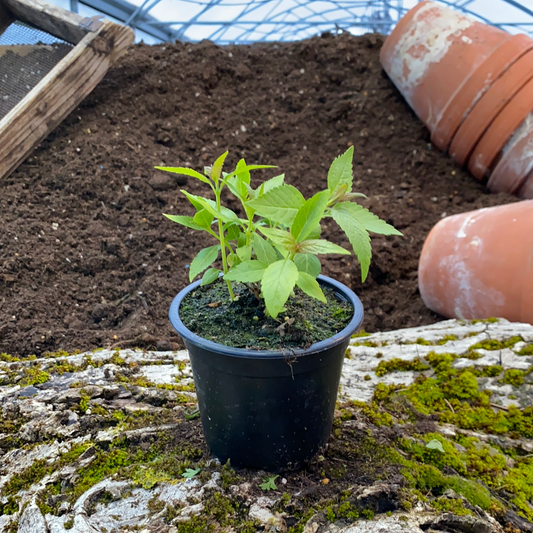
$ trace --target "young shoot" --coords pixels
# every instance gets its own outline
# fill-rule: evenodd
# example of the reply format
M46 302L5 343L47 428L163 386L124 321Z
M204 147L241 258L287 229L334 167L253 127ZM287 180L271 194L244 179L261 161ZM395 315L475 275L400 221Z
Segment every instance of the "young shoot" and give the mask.
M248 165L241 159L233 172L226 173L222 170L228 151L218 157L211 167L204 168L204 173L182 167L156 167L157 169L184 175L200 180L213 191L215 201L182 190L197 212L194 216L164 214L167 218L191 229L208 233L218 243L202 249L191 262L189 274L190 281L203 272L202 285L212 283L222 274L227 284L230 299L234 299L231 282L246 283L258 297L263 298L267 313L274 318L278 316L296 286L308 295L322 302L327 301L317 280L321 270L319 254L336 254L351 255L350 251L321 237L321 220L331 217L345 233L361 266L362 281L367 278L371 257L371 242L369 233L388 235L402 235L402 233L353 201L365 195L352 191L353 172L352 163L354 149L350 147L347 151L333 161L327 175L327 187L306 200L296 187L285 183L283 174L267 180L255 189L251 186L250 172L257 169L276 168L268 165ZM241 202L245 218L239 218L235 212L222 205L221 196L225 187ZM221 257L222 271L212 266Z

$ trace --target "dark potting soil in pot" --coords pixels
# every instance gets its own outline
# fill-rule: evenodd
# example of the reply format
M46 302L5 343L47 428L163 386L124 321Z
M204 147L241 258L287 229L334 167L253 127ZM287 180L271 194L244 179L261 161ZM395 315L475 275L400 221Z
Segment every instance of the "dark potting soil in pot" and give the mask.
M296 43L218 47L209 42L133 47L101 83L11 176L0 181L0 351L18 355L109 346L133 346L171 349L184 346L167 319L171 299L189 283L187 265L205 244L204 238L163 218L161 213L190 214L190 204L179 192L183 179L153 170L154 165L184 165L200 169L228 148L230 166L243 157L250 163L276 164L307 198L324 187L328 165L351 144L355 145L354 187L369 196L361 203L399 229L405 238L373 238L373 257L367 281L362 285L358 262L349 256L322 256L322 273L346 284L358 294L365 308L364 328L367 332L428 324L441 319L425 307L417 291L417 262L426 234L442 216L516 200L508 195L490 195L484 186L429 144L429 135L380 68L379 55L382 39L376 35L356 37L345 34L335 37L327 35ZM348 242L333 224L325 223L323 236L348 248ZM203 184L189 181L186 189L202 195ZM275 174L259 170L253 179L265 179Z
M308 296L297 288L287 302L284 311L275 319L265 315L264 306L246 285L239 283L233 285L235 301L229 301L227 286L221 279L213 284L198 288L186 296L180 306L179 312L181 320L189 330L203 338L231 347L265 350L304 349L317 342L330 338L347 326L353 315L353 309L351 305L335 296L334 291L328 288L322 289L328 303L323 303Z

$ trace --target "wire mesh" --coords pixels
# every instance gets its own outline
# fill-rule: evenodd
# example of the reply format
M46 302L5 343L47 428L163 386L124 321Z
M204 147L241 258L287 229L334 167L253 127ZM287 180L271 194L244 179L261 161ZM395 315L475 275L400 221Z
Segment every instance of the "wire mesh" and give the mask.
M62 59L73 49L72 45L49 34L20 22L16 21L10 25L0 36L0 119L7 115L58 63Z
M124 22L134 28L148 21L153 29L169 31L172 39L197 41L208 38L218 44L299 40L325 31L334 32L345 31L356 34L370 32L389 33L403 15L420 0L130 0L132 9ZM441 3L480 20L494 24L512 33L533 31L533 0L436 0ZM79 0L90 4L122 1L118 0Z

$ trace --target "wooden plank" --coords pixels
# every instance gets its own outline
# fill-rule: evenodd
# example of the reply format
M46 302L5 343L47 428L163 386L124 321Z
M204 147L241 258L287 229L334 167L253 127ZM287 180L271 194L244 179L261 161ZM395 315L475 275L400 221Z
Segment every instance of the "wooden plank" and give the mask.
M10 174L43 139L89 94L104 76L111 65L127 48L134 41L134 33L132 29L106 21L98 32L87 34L68 56L58 63L54 69L14 108L0 122L0 178Z
M17 19L32 25L72 44L78 44L92 30L87 27L86 19L77 14L47 3L41 0L0 0L5 4Z
M0 1L0 34L13 22L14 18L12 14L6 6Z

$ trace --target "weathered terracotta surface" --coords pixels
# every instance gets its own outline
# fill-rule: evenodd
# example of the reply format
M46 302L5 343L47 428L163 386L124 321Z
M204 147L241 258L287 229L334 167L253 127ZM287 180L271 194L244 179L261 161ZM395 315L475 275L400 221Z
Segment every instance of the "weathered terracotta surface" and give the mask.
M502 317L515 321L533 323L533 301L531 297L533 284L532 256L533 252L533 201L528 201L506 206L499 206L465 213L445 218L434 227L427 238L422 251L419 266L419 287L422 298L429 308L444 316L471 319Z

